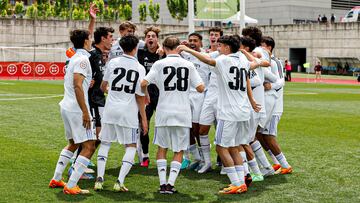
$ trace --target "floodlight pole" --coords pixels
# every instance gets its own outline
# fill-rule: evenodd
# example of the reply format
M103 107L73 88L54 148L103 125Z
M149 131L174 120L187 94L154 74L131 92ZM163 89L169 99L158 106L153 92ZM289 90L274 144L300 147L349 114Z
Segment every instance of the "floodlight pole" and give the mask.
M188 0L188 30L189 34L194 32L195 31L194 20L194 0Z
M245 27L245 4L246 4L245 0L240 0L240 28L239 33L241 36L242 31Z

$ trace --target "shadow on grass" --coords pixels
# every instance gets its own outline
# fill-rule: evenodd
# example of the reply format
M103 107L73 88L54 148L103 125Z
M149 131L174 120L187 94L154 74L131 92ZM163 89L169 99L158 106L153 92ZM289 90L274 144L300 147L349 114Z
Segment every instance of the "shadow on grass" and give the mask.
M93 196L93 194L92 193L85 195L65 195L61 189L57 194L56 192L57 199L61 201L70 202L81 202L87 199L88 198Z

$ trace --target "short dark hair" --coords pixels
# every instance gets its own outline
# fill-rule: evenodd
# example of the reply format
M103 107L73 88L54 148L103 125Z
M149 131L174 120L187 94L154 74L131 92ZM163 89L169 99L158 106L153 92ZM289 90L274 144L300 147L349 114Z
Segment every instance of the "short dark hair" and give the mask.
M180 40L177 37L173 36L169 36L168 38L167 36L163 42L163 47L168 48L166 49L172 50L176 49L180 44Z
M251 37L251 38L255 40L256 46L260 46L261 44L262 36L262 32L259 28L251 26L249 27L247 27L242 30L242 35L245 36Z
M275 47L275 42L273 38L269 36L265 36L263 37L261 42L266 44L266 45L271 47L271 53Z
M255 49L256 45L255 44L255 40L249 37L244 36L240 38L240 44L246 47L249 47L249 51L251 52Z
M195 36L199 38L201 42L203 38L201 34L194 32L188 35L188 38L192 37L190 36Z
M144 32L145 38L147 34L147 33L151 31L155 33L158 38L158 36L161 30L160 29L160 28L153 26L149 26L151 27L147 27Z
M209 29L209 35L211 31L212 32L219 32L221 37L222 35L223 37L223 30L219 27L213 27Z
M129 21L126 21L122 23L119 25L119 31L122 31L129 28L133 29L135 32L136 28L136 25Z
M86 38L87 39L89 39L89 31L85 30L77 29L70 31L70 39L76 49L80 49L84 48Z
M231 51L232 53L236 53L239 49L240 45L240 41L235 38L237 37L226 35L225 35L221 37L220 38L218 42L230 46Z
M96 28L96 29L94 33L94 40L95 44L99 44L101 42L101 38L104 37L106 38L107 37L109 32L112 33L114 33L114 29L111 27L100 27Z
M134 50L137 46L139 42L139 40L136 36L132 35L128 35L123 37L122 37L119 42L119 43L121 47L125 53L128 53Z

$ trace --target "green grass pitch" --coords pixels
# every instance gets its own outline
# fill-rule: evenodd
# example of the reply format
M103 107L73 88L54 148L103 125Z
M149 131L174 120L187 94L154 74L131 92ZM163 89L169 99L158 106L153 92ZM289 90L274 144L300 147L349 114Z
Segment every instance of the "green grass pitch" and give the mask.
M0 175L1 179L0 190L0 202L26 202L30 201L41 202L73 201L80 202L111 202L115 201L132 202L312 202L360 202L360 175L359 171L360 151L360 86L291 83L287 83L285 89L284 113L279 126L279 135L278 140L289 162L295 168L292 175L279 175L268 178L251 186L246 194L222 196L217 194L219 188L223 187L229 183L226 176L220 176L218 168L210 173L202 175L189 171L182 171L175 185L180 193L173 195L161 195L157 193L159 182L154 158L156 146L151 145L151 164L149 169L145 169L138 166L133 167L125 183L131 192L125 193L113 193L112 188L114 183L117 178L123 154L123 147L116 143L112 144L107 165L105 177L105 190L101 192L92 191L94 180L80 181L79 185L83 188L90 189L92 195L82 196L65 196L60 189L49 189L48 184L53 174L60 150L66 145L58 103L62 99L63 90L62 81L0 81L0 150ZM215 163L215 152L212 146L212 158ZM211 131L211 141L214 137L214 131ZM96 163L96 157L91 160ZM66 181L67 175L63 174Z

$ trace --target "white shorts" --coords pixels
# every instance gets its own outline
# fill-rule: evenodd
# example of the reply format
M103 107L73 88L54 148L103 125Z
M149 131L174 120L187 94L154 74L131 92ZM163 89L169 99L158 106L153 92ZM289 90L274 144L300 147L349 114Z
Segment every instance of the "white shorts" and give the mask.
M166 149L170 149L174 152L179 152L187 149L190 143L190 128L186 127L170 126L163 126L159 127L155 127L155 133L153 143L161 147Z
M271 119L275 109L275 106L277 99L275 96L276 95L265 95L265 103L266 117L265 122L263 126L263 127L267 126Z
M199 124L204 125L210 125L214 124L216 120L217 108L217 97L214 95L206 95L204 102L202 106L200 117Z
M99 136L99 140L106 142L119 142L119 143L124 145L129 144L136 144L137 142L139 131L137 128L132 128L124 127L119 125L113 124L102 123L102 127Z
M64 123L65 135L66 139L68 140L72 139L76 145L77 144L82 143L86 141L93 140L97 140L96 136L93 130L93 124L91 121L91 128L86 130L83 126L82 113L76 112L70 112L60 108L61 115Z
M247 144L248 139L249 125L250 125L249 121L229 121L219 120L217 125L215 141L216 145L218 145L222 147L235 147L240 145Z
M277 127L280 120L281 119L281 115L272 115L272 116L269 123L264 127L266 128L261 129L262 133L262 134L267 135L275 136L276 138L277 134Z
M192 115L192 122L195 123L199 123L200 117L201 112L204 100L205 94L196 92L191 92L189 97L190 99L190 103Z

